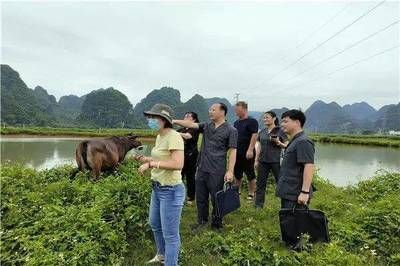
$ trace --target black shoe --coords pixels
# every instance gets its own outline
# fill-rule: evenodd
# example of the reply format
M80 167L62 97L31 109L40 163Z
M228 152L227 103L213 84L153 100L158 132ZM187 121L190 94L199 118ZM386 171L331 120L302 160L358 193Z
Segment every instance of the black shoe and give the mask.
M211 224L211 230L215 231L216 232L221 233L223 228L222 224Z
M198 232L207 226L207 222L201 222L203 223L199 223L193 224L190 226L192 233L196 233Z

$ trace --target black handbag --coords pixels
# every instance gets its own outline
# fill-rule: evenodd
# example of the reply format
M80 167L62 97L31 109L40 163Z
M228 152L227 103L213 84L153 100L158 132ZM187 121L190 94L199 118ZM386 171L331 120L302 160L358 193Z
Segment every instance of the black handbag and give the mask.
M310 237L310 242L314 243L317 242L329 242L330 240L328 226L328 220L323 212L319 210L310 210L307 205L305 209L300 209L295 207L292 209L285 208L280 210L279 214L281 233L282 240L288 245L296 245L299 243L302 234L308 234Z
M234 186L230 183L226 182L222 190L217 192L215 196L217 215L222 218L224 216L231 212L232 212L240 207L240 205L239 190L237 186Z

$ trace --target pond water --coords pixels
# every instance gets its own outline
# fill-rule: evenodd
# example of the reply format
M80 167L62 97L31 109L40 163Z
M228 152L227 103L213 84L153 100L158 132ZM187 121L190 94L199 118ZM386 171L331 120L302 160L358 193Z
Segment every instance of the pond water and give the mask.
M400 171L400 149L381 147L351 145L335 144L326 144L316 143L316 156L315 161L320 175L332 182L333 184L342 186L356 183L360 180L368 179L381 169L389 171ZM75 146L82 140L81 138L49 137L1 137L1 163L10 162L18 162L24 165L38 169L43 169L65 164L75 164ZM151 150L153 142L144 142L145 148L143 152L148 154Z

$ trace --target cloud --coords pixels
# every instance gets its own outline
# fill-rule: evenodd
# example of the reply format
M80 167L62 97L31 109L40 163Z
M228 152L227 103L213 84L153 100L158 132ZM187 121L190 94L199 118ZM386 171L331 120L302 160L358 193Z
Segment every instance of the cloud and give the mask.
M57 97L67 94L83 95L94 89L112 86L126 94L134 105L152 90L167 85L180 90L184 101L197 93L207 97L219 96L232 100L235 92L241 93L241 98L248 101L253 110L265 110L265 107L307 107L315 100L337 101L342 104L365 100L377 108L399 100L399 52L396 50L314 82L310 81L351 63L399 43L399 26L394 27L357 46L337 57L295 78L290 78L308 69L316 63L398 19L398 2L386 2L361 20L302 60L283 71L298 58L312 49L376 4L370 2L275 2L60 2L3 2L2 7L2 63L8 63L19 72L30 88L40 84ZM321 29L322 25L335 14L339 14Z

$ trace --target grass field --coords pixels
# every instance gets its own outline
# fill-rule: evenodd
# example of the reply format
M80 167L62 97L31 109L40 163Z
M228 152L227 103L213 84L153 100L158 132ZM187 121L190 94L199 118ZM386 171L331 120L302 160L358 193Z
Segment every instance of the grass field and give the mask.
M153 239L147 220L150 195L150 185L149 176L139 176L136 163L128 161L123 163L114 174L102 177L99 182L93 183L88 180L88 173L81 173L74 179L70 179L71 165L40 171L13 164L2 165L1 174L2 191L1 196L2 236L1 257L2 265L141 265L154 256L155 250ZM214 232L207 228L194 234L189 228L196 220L196 207L186 205L183 210L181 227L182 245L180 265L196 266L237 265L400 265L400 173L392 173L382 172L370 180L361 182L357 186L344 188L336 187L316 175L315 184L318 189L310 207L324 211L329 219L331 244L317 244L305 243L303 251L295 253L286 249L280 240L280 235L278 218L279 202L274 195L275 185L271 182L268 187L266 206L261 210L256 210L252 203L242 198L242 207L224 219L225 226L221 233Z
M311 139L317 142L326 143L335 143L346 144L365 145L376 146L389 147L400 148L400 136L376 135L355 135L321 134L310 134Z
M108 128L98 129L76 128L61 128L39 127L27 127L23 128L19 127L4 127L0 131L1 135L16 135L51 136L66 136L89 137L99 137L118 136L122 136L131 133L138 136L143 137L155 137L155 133L153 131L145 129L114 129Z

